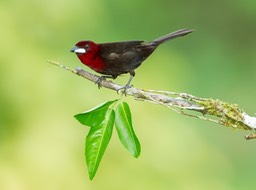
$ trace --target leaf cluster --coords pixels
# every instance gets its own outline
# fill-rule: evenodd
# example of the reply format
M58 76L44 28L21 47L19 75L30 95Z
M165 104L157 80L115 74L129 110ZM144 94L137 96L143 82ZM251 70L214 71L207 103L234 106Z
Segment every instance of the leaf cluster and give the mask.
M141 150L139 141L133 129L131 113L130 109L128 104L119 100L112 100L114 101L109 101L97 106L94 108L74 116L80 123L91 128L86 138L85 149L85 153L86 161L90 178L92 180L96 173L99 166L101 160L112 136L114 125L118 135L119 139L123 146L128 150L131 155L137 158L140 154Z

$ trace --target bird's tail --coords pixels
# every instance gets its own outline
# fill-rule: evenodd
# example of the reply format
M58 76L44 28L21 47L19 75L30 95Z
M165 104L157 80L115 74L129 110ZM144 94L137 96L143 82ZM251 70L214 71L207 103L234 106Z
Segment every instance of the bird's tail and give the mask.
M184 36L194 31L195 30L187 29L181 29L179 30L178 30L174 32L170 33L155 40L151 42L153 44L157 46L167 41L175 38L178 37Z

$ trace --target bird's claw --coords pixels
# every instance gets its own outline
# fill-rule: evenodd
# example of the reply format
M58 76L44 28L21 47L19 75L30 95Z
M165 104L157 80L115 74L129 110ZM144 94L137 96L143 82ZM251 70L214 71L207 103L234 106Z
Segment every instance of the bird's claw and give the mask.
M118 95L120 92L123 96L123 93L126 97L127 95L127 91L128 89L134 87L131 85L126 84L126 85L118 89L117 91Z
M94 83L98 85L98 89L99 89L103 86L101 84L103 80L106 80L105 77L102 76L98 77L97 81Z

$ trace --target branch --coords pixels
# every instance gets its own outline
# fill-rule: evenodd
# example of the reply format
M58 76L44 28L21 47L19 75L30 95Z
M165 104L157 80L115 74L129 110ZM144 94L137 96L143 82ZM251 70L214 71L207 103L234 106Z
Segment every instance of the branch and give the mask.
M217 99L206 98L202 98L198 97L185 93L169 92L165 91L149 90L145 90L132 87L126 90L126 95L133 96L135 100L146 101L152 103L161 105L166 107L180 114L212 122L228 127L235 129L249 130L254 133L244 136L248 140L256 138L256 117L251 117L241 109L236 104L232 104L221 101ZM80 68L72 69L65 66L55 61L47 61L51 64L57 66L73 73L89 80L95 83L98 81L99 77ZM101 80L101 86L118 92L124 87L120 85L112 82L113 81Z

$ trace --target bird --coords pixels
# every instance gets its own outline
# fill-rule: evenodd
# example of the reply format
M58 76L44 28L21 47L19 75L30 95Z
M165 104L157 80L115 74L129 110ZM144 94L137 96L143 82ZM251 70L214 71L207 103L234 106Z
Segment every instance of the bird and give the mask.
M136 40L116 42L104 43L96 43L90 40L78 41L75 45L70 51L76 53L77 56L83 64L89 67L96 72L102 74L97 81L98 87L100 88L100 84L103 79L110 78L115 79L119 76L123 74L129 73L130 77L127 83L123 88L125 90L129 88L132 80L135 75L135 69L139 67L156 49L160 45L170 40L175 38L184 36L194 31L195 30L189 29L180 29L149 42L147 42L144 40Z

